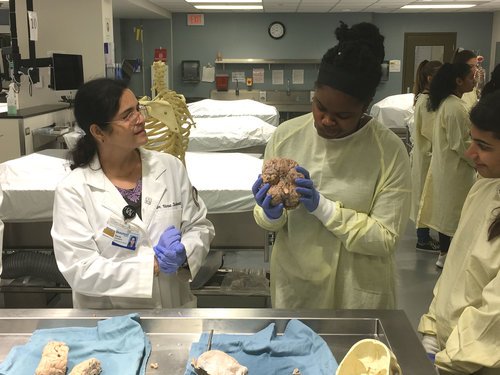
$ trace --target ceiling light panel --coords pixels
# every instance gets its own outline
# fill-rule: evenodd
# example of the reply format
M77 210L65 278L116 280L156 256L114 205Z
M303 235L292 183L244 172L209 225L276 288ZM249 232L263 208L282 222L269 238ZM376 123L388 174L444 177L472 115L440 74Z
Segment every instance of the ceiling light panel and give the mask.
M199 5L193 4L196 9L205 10L262 10L264 6L260 5Z
M471 8L477 5L473 4L432 4L428 3L426 4L412 4L403 6L401 9L423 9L421 10L428 9L460 9Z
M233 4L252 3L257 3L261 4L263 0L185 0L186 2L191 3L198 3L200 4L205 3L216 4L221 3L227 5Z

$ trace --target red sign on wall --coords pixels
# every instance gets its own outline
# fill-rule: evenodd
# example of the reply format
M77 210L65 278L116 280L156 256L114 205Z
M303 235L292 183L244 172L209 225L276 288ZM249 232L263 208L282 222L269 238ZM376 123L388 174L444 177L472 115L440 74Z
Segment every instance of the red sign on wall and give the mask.
M167 52L166 48L155 48L154 53L154 61L159 61L166 62L167 56Z
M187 25L190 26L203 26L204 24L204 14L187 14Z

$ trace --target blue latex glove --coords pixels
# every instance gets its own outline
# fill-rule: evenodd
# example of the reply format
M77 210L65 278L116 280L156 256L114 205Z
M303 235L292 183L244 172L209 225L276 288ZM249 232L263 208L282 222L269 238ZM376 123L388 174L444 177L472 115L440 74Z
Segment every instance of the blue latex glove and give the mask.
M303 167L297 166L296 171L303 174L305 178L299 178L295 179L295 183L297 186L296 190L301 196L298 200L303 203L303 204L309 212L313 212L318 206L320 198L320 194L314 187L313 181L310 179L310 175L308 171Z
M184 245L180 242L181 234L175 227L171 226L164 231L157 245L153 248L157 259L158 259L158 264L161 271L168 274L176 272L179 267L185 262L187 257Z
M180 241L181 239L181 232L172 225L171 224L162 234L158 242L158 245L164 248L168 248L175 243Z
M273 219L277 219L282 216L284 205L283 207L283 202L275 206L271 205L272 195L267 194L270 187L269 183L264 184L261 188L263 180L260 174L258 178L252 187L252 191L255 199L258 205L263 208L264 212L268 218Z

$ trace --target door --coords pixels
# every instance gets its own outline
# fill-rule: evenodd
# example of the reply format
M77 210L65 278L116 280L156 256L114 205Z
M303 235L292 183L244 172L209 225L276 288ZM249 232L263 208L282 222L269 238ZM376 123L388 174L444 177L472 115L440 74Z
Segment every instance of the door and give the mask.
M413 89L413 85L417 68L421 61L426 60L438 60L444 62L451 62L456 47L456 33L439 33L405 33L404 44L403 67L402 93L411 93Z

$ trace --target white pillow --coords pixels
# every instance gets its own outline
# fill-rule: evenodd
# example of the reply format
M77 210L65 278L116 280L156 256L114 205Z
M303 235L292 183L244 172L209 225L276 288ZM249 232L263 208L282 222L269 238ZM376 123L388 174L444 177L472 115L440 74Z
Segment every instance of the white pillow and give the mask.
M279 113L275 107L250 99L228 100L223 100L205 99L196 102L190 103L187 106L193 118L221 117L244 116L252 116L257 117L266 122L277 127L279 124Z
M255 146L266 145L271 136L277 128L256 117L248 116L238 116L236 117L198 118L194 118L196 126L191 127L188 147L188 151L220 151L233 150Z

